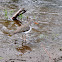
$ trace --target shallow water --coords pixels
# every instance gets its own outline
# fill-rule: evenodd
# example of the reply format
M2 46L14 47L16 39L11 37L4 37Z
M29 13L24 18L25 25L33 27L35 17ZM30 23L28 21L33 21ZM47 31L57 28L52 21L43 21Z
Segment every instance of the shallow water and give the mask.
M6 47L7 48L12 49L10 48L14 49L18 48L16 47L20 48L19 47L23 48L22 45L22 41L24 41L24 38L22 38L22 35L24 35L23 33L19 33L11 36L8 34L10 33L14 31L15 31L18 26L11 18L13 14L21 8L25 8L27 11L24 15L23 13L23 17L22 20L19 16L18 19L19 20L23 23L22 24L28 23L27 21L27 17L32 18L30 19L35 19L35 22L39 23L37 24L32 23L31 25L32 29L29 33L26 34L26 43L27 41L26 46L27 44L26 51L28 46L30 49L28 49L30 52L31 48L33 50L37 49L35 50L39 50L38 49L42 43L44 44L46 48L50 51L53 50L52 44L53 45L58 45L53 48L55 49L59 47L57 46L62 47L62 41L61 43L62 39L62 28L61 30L62 26L62 2L61 0L57 1L59 0L7 0L9 1L5 0L1 0L3 1L0 1L0 44L3 44L1 45L0 46L0 48L5 48L3 49L4 51ZM5 54L7 53L8 56L9 52L8 54L9 49ZM22 53L25 51L25 47L24 50ZM21 48L20 51L22 51ZM53 53L55 51L54 49ZM28 51L24 52L27 53L27 52ZM13 54L15 53L13 52L12 52ZM16 41L16 45L15 43ZM15 51L17 50L13 50Z

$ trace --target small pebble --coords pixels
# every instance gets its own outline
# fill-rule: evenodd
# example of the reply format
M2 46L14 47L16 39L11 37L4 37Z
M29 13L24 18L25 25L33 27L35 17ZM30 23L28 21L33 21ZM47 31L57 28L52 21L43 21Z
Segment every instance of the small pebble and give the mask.
M62 51L62 48L60 48L60 51Z

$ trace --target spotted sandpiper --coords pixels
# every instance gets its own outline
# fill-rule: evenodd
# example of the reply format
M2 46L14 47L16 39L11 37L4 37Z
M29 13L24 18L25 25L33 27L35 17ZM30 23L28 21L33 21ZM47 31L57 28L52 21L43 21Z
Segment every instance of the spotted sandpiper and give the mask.
M27 33L31 30L30 24L31 24L32 20L30 20L30 18L29 18L29 22L25 24L18 27L17 29L13 32L13 34L16 34L16 33L22 33L22 32L26 34ZM18 20L16 19L18 15L19 16L20 14L19 13L22 12L20 9L18 12L12 17L13 20ZM26 41L26 39L24 41ZM24 10L25 11L25 10ZM25 13L25 12L24 12ZM26 36L25 36L26 37Z

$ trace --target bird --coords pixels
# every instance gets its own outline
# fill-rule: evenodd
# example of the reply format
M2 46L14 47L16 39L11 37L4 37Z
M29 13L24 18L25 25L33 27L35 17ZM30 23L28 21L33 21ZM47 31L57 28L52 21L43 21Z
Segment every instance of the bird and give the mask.
M32 27L31 28L31 23L33 23L33 20L30 18L28 18L27 21L29 23L22 24L18 27L17 28L13 33L14 34L20 33L24 33L26 36L27 33L31 31ZM23 8L23 10L20 9L18 12L17 11L15 15L13 15L12 19L15 20L17 20L17 16L21 15L20 14L21 11L22 13L22 14L26 12ZM24 40L25 42L26 44L26 37L25 35L25 40L23 37L23 34L22 37ZM35 22L35 24L36 24L36 23ZM23 44L22 45L23 47Z

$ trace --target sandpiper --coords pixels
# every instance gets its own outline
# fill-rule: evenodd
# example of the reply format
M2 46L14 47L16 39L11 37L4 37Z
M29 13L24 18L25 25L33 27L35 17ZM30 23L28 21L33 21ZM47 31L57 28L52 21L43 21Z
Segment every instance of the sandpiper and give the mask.
M32 29L30 25L31 25L32 22L32 20L30 20L30 18L29 18L29 22L23 25L21 24L22 25L17 28L17 29L13 32L13 34L16 34L16 33L22 33L23 32L26 35L26 33L30 32L31 29ZM19 10L12 18L13 20L17 20L17 16L19 16L21 11L22 12L22 14L26 12L24 9L23 10ZM25 36L25 39L24 40L26 42L26 36ZM22 11L23 11L23 12ZM23 36L22 36L23 37ZM23 45L23 44L22 45Z

